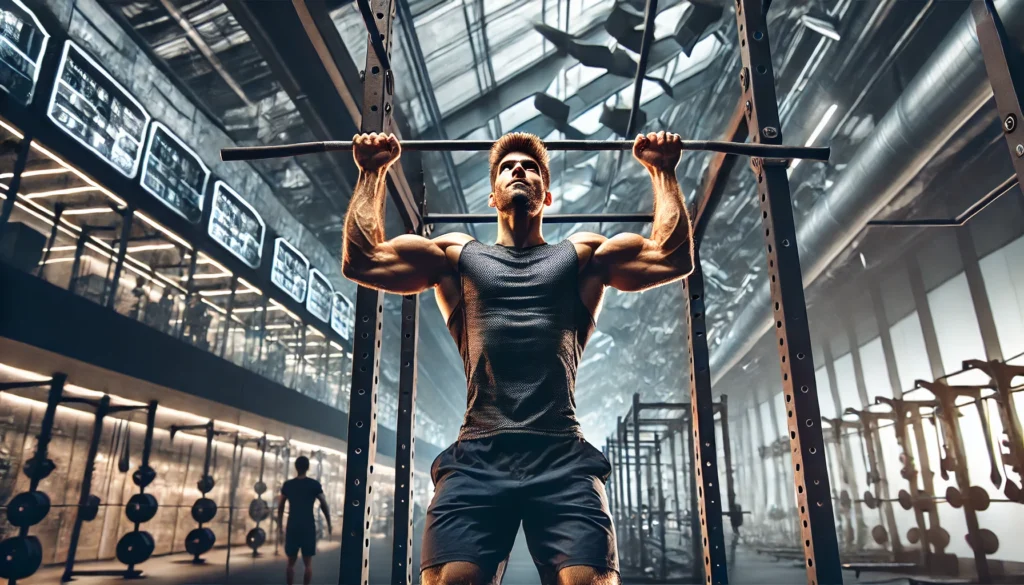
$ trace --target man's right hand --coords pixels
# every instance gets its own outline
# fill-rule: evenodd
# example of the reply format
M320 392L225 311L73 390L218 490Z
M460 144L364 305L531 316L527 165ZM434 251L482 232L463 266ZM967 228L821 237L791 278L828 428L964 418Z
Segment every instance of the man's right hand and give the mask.
M387 171L390 167L401 155L401 148L397 139L394 134L370 133L353 136L353 156L358 167L364 172Z

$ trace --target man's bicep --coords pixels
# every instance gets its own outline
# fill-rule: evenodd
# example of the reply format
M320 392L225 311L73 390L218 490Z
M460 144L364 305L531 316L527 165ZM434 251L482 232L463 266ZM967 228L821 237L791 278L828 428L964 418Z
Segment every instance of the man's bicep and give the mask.
M685 275L657 243L638 234L627 233L614 236L603 243L594 253L594 266L603 276L605 284L624 292L636 292L671 282Z
M441 279L448 267L446 256L440 246L428 239L418 235L406 234L394 238L376 246L372 257L363 263L355 261L349 263L344 275L360 284L398 294L414 294L432 287Z

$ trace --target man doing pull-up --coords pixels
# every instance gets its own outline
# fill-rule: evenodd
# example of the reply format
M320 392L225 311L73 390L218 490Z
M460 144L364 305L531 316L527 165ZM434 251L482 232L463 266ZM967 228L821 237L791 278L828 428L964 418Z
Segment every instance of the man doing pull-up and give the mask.
M409 234L386 240L383 218L387 169L400 157L400 145L393 135L371 134L354 137L354 157L360 171L346 219L343 249L343 274L361 285L406 296L434 288L437 303L463 359L468 385L467 409L457 442L442 452L430 467L435 490L425 523L421 565L423 585L499 583L520 524L544 585L616 585L619 581L615 534L604 488L612 468L602 453L584 440L575 413L574 385L580 359L594 327L606 286L632 293L680 280L691 272L693 260L691 227L675 172L681 153L680 136L661 132L636 137L632 154L650 173L654 192L654 217L651 235L621 234L609 238L593 233L577 233L556 244L547 244L541 232L544 208L552 204L548 153L541 139L525 133L506 134L491 147L489 205L498 211L497 243L488 245L457 232L431 239Z

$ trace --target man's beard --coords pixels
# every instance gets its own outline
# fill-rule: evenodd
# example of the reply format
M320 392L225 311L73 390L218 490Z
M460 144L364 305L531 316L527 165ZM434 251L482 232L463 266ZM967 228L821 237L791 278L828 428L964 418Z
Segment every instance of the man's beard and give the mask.
M508 203L506 212L527 212L536 211L535 208L539 208L539 197L529 185L521 183L517 183L509 186L505 191L505 198Z

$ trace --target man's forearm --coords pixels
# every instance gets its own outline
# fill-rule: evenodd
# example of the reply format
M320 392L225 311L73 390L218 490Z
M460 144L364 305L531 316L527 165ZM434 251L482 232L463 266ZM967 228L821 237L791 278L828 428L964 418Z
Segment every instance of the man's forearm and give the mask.
M386 169L368 172L361 171L354 189L345 221L343 252L343 265L357 267L371 258L375 247L385 240L384 218L386 182Z
M653 222L651 239L659 244L665 252L683 252L692 257L692 230L685 203L684 197L674 173L670 171L654 170L650 172L655 197Z

